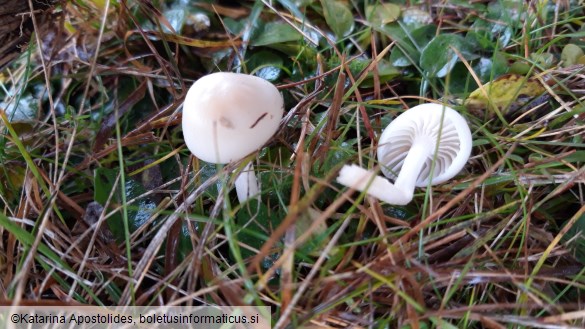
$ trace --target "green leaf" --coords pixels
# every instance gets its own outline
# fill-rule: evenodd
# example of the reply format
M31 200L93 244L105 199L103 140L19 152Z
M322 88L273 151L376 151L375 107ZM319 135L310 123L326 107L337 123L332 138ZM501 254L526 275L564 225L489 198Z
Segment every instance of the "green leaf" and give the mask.
M116 190L110 203L121 204L121 196L119 190L119 182L115 183L118 172L118 170L100 167L95 170L94 175L94 200L102 205L106 204L112 190ZM131 232L134 231L147 221L156 207L155 203L145 198L142 198L128 206L129 227ZM107 223L109 228L117 240L122 240L125 235L124 229L122 223L122 216L120 211L107 218ZM125 188L126 199L131 200L143 195L146 191L144 187L136 180L127 178Z
M492 57L488 58L482 57L473 67L474 71L478 76L482 82L486 82L491 80L502 75L507 72L508 68L506 59L501 53L497 52Z
M468 40L473 42L484 49L494 49L497 47L502 48L508 45L514 34L514 29L520 29L522 20L520 18L523 12L522 3L517 1L493 1L488 7L488 12L485 18L478 19L472 25L467 37Z
M289 42L285 43L273 44L268 47L279 51L295 59L299 64L306 65L314 65L317 53L315 49L309 46L300 44L297 42Z
M354 25L354 20L353 16L351 12L342 2L334 0L320 0L324 11L324 16L327 23L337 38L341 38L346 36L350 34L353 29Z
M402 22L407 26L409 30L413 30L424 26L429 25L433 22L432 16L426 11L424 11L415 7L410 7L405 9L402 13Z
M223 17L223 23L228 32L232 34L237 35L242 33L246 25L246 21L244 20L235 20L229 17L225 17L224 19Z
M273 44L281 43L300 40L302 36L299 32L289 25L285 23L281 22L270 22L265 24L261 24L258 28L254 33L254 37L251 38L250 46L265 46Z
M267 240L271 232L272 228L277 227L279 223L277 219L282 217L275 216L275 213L266 207L265 203L261 203L251 199L247 205L239 210L236 215L237 234L239 242L254 249L260 249ZM256 254L254 251L247 248L242 248L241 251L244 258L250 257Z
M579 58L584 55L584 53L582 49L578 46L574 44L567 44L563 49L561 55L561 59L563 67L567 67L575 64L578 63Z
M466 41L470 43L474 48L479 49L485 50L492 51L496 48L496 43L492 40L492 36L490 32L485 30L476 29L468 31L465 37Z
M393 79L398 76L400 76L402 72L395 67L389 62L385 60L380 60L377 64L377 72L379 80L381 84L389 81ZM370 72L360 86L367 88L374 86L374 73Z
M382 26L395 21L400 17L401 9L399 5L393 4L388 3L386 4L378 4L370 5L366 6L366 13L367 21L374 26Z
M519 61L516 61L510 65L510 73L524 75L528 75L532 68L532 65L522 60L517 60Z
M394 66L403 67L413 65L419 63L422 49L432 40L436 33L436 25L427 25L416 29L409 33L407 32L404 39L397 39L398 43L396 47L394 47L390 55L390 61Z
M577 151L572 154L563 158L563 162L573 163L577 162L581 162L585 163L585 151Z
M556 60L554 56L552 54L548 53L531 53L529 57L536 65L543 69L547 69L552 67L555 64Z
M427 72L432 77L445 77L451 70L459 59L455 49L467 60L473 59L475 57L471 49L464 39L464 38L459 35L453 34L444 34L436 37L424 48L421 55L420 64L421 68Z
M313 0L298 0L294 1L288 0L278 0L278 1L282 6L288 10L297 18L303 21L306 21L306 18L303 13L299 8L303 8L310 5L315 1Z
M276 81L280 76L282 71L283 63L283 59L273 51L261 51L252 55L248 60L246 66L250 72L250 73L269 81Z
M174 8L172 9L166 10L163 14L166 19L176 33L181 33L181 32L186 20L187 12L184 8ZM161 24L163 28L163 32L170 33L172 32L165 24Z

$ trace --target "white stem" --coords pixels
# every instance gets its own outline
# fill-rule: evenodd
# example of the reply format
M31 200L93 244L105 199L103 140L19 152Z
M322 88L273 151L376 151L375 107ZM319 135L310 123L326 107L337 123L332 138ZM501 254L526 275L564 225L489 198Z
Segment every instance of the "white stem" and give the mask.
M431 141L420 140L417 142L413 143L405 159L395 182L396 187L403 191L410 191L411 195L414 193L415 185L418 178L425 163L426 158L431 154L434 146Z
M412 200L416 181L430 150L425 143L415 143L407 155L401 170L395 184L393 184L385 178L377 175L373 172L362 168L356 165L345 165L341 170L337 179L338 183L366 193L384 202L395 205L406 205Z
M254 169L252 162L249 162L243 169L236 179L235 182L235 186L239 202L242 203L246 202L249 198L255 195L258 195L260 191L259 188L257 178L255 174Z
M383 177L375 175L373 171L366 170L356 165L345 165L341 170L337 179L337 182L348 187L364 192L365 190L367 194L387 203L397 205L406 205L412 200L413 192L407 193L396 186Z

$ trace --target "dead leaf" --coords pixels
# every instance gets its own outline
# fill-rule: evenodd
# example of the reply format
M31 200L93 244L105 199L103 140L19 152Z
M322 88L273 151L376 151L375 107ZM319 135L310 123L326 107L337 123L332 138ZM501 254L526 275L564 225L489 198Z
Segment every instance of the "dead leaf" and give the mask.
M546 90L537 79L531 78L516 74L507 74L493 81L486 83L483 87L473 91L465 101L464 104L472 113L482 117L486 110L490 109L489 117L493 116L493 107L496 107L504 116L527 104L531 101L544 95Z

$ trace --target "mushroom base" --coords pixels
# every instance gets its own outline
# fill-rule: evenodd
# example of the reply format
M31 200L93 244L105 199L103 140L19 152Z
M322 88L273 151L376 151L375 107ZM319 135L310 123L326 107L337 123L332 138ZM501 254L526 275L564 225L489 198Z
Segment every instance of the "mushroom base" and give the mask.
M383 177L377 175L372 171L364 169L356 165L345 165L341 170L337 178L337 182L348 187L364 192L380 200L390 204L399 205L407 205L412 199L414 190L404 190L399 188Z

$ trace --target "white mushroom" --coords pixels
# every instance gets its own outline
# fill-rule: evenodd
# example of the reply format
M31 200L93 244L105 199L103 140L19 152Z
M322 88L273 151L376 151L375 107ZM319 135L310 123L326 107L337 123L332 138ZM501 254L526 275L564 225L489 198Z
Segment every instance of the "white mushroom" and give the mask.
M359 190L390 204L405 205L412 200L415 187L424 187L429 184L434 185L442 183L454 177L463 167L470 156L472 144L472 137L467 123L461 115L451 108L438 104L424 104L413 107L399 116L391 122L381 135L377 154L383 174L390 179L395 179L394 184L383 177L377 175L372 171L366 170L356 165L347 165L342 168L337 179L340 184Z
M202 77L193 84L187 94L183 107L182 125L185 142L190 151L201 160L212 163L224 164L240 160L263 146L277 132L283 113L283 99L280 93L274 85L267 81L258 77L244 74L219 72ZM235 184L239 201L243 202L253 195L258 194L259 190L252 163L248 163L236 179Z

